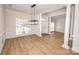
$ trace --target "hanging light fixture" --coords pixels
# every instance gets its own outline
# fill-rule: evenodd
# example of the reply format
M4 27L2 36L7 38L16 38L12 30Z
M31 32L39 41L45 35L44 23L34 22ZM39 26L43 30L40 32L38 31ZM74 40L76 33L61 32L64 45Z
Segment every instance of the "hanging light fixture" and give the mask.
M35 25L39 22L36 20L36 18L35 10L36 4L33 4L32 6L31 4L31 20L29 21L31 25Z

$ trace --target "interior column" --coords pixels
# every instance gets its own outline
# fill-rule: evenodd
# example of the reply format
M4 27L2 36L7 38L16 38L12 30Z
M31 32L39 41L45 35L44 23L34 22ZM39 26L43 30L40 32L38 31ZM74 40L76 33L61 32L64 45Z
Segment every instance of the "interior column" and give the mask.
M66 6L66 16L65 25L64 38L64 42L63 47L67 49L69 49L68 43L69 39L69 33L70 21L70 13L71 5L69 4L67 5Z
M38 15L40 16L39 23L39 27L38 25L39 31L39 35L41 38L42 34L42 30L41 32L42 28L41 30L42 26L41 28L42 24L42 20L41 22L42 18L42 14Z

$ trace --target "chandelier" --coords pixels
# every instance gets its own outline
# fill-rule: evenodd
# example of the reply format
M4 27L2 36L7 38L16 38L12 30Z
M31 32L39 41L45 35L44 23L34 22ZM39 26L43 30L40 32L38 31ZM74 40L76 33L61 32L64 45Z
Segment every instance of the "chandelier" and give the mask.
M36 20L36 15L35 10L36 12L35 7L36 9L36 4L32 4L34 5L31 5L31 20L28 22L32 25L34 25L38 24L38 20Z

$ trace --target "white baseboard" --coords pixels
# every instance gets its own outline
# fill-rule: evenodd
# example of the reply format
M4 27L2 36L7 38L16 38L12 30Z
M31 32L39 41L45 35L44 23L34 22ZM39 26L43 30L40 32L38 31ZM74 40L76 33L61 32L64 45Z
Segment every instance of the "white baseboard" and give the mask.
M5 38L8 39L15 38L25 36L34 35L34 34L27 34L29 35L25 34L21 34L23 35L18 35L7 37ZM36 35L38 34L35 34L35 36ZM38 35L38 36L39 36L40 35Z
M25 35L18 35L14 36L6 37L6 39L15 38L23 36L27 36Z
M53 31L56 32L63 33L65 32L57 31Z
M38 35L36 36L42 37L42 35Z
M77 53L79 53L79 48L74 49L76 48L72 48L72 52L73 51Z

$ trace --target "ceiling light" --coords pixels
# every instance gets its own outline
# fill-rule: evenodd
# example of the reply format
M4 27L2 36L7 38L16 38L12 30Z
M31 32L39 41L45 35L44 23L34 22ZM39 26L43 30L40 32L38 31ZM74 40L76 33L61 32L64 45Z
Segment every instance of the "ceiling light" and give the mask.
M32 4L34 5L31 5L31 20L28 22L32 25L36 25L38 22L36 19L36 15L35 10L36 12L35 7L36 9L36 4Z

